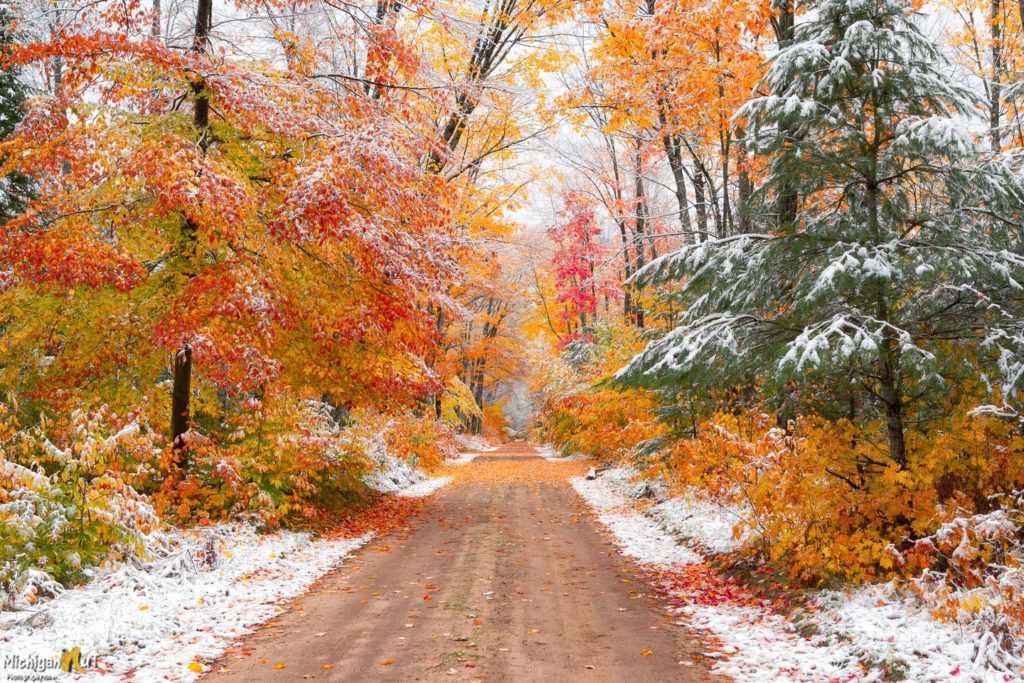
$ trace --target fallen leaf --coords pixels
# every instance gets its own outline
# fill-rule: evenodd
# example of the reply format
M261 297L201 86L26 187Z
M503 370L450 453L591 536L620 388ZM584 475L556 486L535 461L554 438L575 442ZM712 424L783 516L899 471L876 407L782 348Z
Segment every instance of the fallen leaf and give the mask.
M380 662L381 666L389 666L394 664L396 660L392 659L387 659Z
M322 637L326 635L328 633L326 632L319 632L314 635L317 637Z
M147 605L143 605L139 607L139 611L145 611L149 610L149 606Z
M333 665L328 663L324 663L323 665L322 663L322 668L326 670L333 668Z
M189 670L196 673L200 673L205 669L201 663L193 661L187 666Z
M274 664L273 668L278 670L286 668L287 664L285 662L281 661Z
M653 651L648 649L641 652L642 656L649 656L653 655Z

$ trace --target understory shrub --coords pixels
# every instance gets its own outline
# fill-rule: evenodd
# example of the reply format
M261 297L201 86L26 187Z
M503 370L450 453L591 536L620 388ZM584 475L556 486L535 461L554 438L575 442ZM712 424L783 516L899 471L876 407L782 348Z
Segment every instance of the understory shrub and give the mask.
M392 417L369 411L347 413L339 420L335 408L320 401L290 402L269 409L264 401L253 401L222 430L207 434L190 432L183 452L170 450L167 438L150 428L143 409L121 416L102 406L93 411L77 410L64 419L41 418L29 428L18 421L16 404L0 406L0 584L7 607L28 602L90 577L95 568L133 558L147 560L149 535L163 523L206 526L215 522L237 520L260 526L288 525L326 517L330 512L365 503L374 493L363 480L386 459L401 458L412 467L436 468L457 449L454 432L446 425L410 413Z

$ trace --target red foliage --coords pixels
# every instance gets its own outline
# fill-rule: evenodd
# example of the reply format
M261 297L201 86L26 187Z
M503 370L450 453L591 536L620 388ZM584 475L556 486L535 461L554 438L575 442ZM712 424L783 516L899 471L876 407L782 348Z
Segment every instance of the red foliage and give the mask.
M607 247L599 241L600 231L596 219L593 205L579 192L564 192L563 197L565 205L559 214L561 221L546 232L555 246L552 264L557 289L556 302L562 306L558 314L567 322L569 331L562 343L570 341L581 333L596 313L599 297L616 298L619 294L618 289L601 277L600 268L607 255ZM578 319L579 325L577 331L572 328Z

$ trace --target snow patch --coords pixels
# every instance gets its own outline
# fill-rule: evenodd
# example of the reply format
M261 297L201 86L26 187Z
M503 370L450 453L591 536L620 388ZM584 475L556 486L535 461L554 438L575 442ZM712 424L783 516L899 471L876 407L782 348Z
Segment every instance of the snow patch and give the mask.
M399 491L397 495L405 497L425 497L430 495L443 486L451 481L451 477L439 477L426 479L416 484L407 487Z
M478 452L460 452L458 457L445 460L447 465L464 465L471 462L481 454Z
M1017 673L995 669L977 655L985 634L934 619L914 596L898 592L889 584L858 587L847 591L822 591L812 597L810 607L789 619L753 597L707 605L676 592L686 603L674 611L686 617L685 625L711 632L722 645L707 655L715 660L714 670L738 683L849 681L873 683L885 680L886 671L910 681L996 683L1021 680ZM610 469L594 480L572 479L573 487L596 511L599 519L612 533L623 554L663 570L704 561L694 550L680 545L664 530L697 540L710 550L728 552L743 542L733 537L732 528L740 511L729 511L705 501L673 497L649 508L646 514L637 511L630 500L638 498L636 473L628 468Z
M471 452L486 452L496 450L501 446L491 444L487 439L477 435L461 434L456 434L456 440L459 446L460 450Z
M249 525L225 524L204 529L154 534L152 562L125 564L99 572L86 586L66 591L29 611L0 613L0 649L8 653L51 658L72 647L80 646L83 658L98 656L100 670L77 677L81 681L110 680L134 670L133 681L194 681L201 673L188 668L193 661L215 658L245 634L281 611L280 603L305 591L313 582L371 539L371 534L345 540L314 540L306 533L283 532L265 536Z
M400 494L405 490L429 479L426 474L403 459L392 456L384 452L372 452L371 457L374 464L374 470L364 477L364 481L368 486L381 493Z
M700 562L703 558L660 529L653 521L630 507L627 499L615 491L613 484L600 478L593 480L577 477L571 480L573 487L595 510L601 523L612 531L624 555L634 558L642 562L662 567Z
M556 462L564 462L591 459L587 455L579 453L563 456L550 444L545 444L534 448L545 460Z
M710 502L687 496L670 498L653 507L649 514L671 533L692 540L712 552L721 553L733 552L744 544L747 538L735 536L733 530L741 519L740 512L728 509Z

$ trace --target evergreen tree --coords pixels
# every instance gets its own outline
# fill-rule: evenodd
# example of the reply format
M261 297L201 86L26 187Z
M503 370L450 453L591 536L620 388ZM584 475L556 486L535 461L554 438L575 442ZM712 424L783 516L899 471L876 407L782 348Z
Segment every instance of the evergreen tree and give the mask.
M980 100L949 77L952 70L938 47L920 32L909 0L822 0L810 3L792 41L775 56L754 98L738 114L749 122L752 146L770 164L763 190L779 215L792 215L767 233L738 235L686 247L649 265L635 277L643 286L678 280L686 312L679 326L649 346L616 376L619 383L669 388L684 385L697 390L746 383L759 376L780 401L802 385L826 386L837 403L847 391L867 394L885 425L890 458L902 466L906 460L905 425L928 399L966 372L979 378L983 340L1009 311L1020 312L1024 266L1019 239L1024 193L1013 155L987 160L975 130ZM781 205L795 193L800 201L794 214Z
M24 108L27 97L27 89L20 77L20 69L6 64L4 68L0 68L0 138L5 138L11 134L24 116ZM5 222L22 211L32 191L32 180L21 174L13 174L0 179L0 222ZM9 5L0 4L0 55L6 55L17 40L14 29L14 13Z

